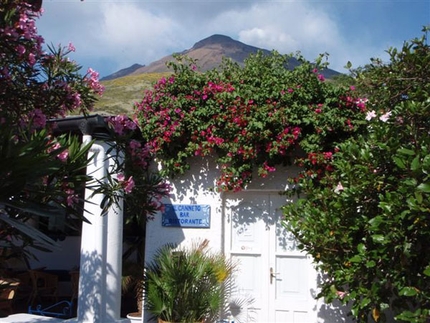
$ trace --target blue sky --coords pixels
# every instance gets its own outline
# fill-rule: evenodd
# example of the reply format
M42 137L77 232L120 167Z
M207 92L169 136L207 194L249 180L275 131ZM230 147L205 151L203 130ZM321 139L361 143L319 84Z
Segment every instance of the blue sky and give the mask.
M403 42L422 35L422 27L430 24L430 0L241 0L102 0L43 0L44 12L37 22L38 31L44 37L47 44L74 44L76 51L69 57L83 66L83 73L89 66L98 71L102 77L137 63L146 65L167 55L189 49L198 41L214 34L223 34L247 44L270 50L274 49L284 54L300 51L311 62L320 53L329 52L330 67L344 73L343 66L350 60L355 67L367 64L372 56L387 60L386 50L390 47L400 47Z

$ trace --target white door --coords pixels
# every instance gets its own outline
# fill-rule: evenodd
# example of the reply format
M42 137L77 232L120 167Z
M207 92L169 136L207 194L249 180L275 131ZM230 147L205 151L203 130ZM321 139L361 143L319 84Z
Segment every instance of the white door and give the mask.
M307 323L316 322L316 302L314 298L316 283L316 273L311 264L310 259L296 248L296 242L290 233L281 225L282 215L281 207L287 203L287 199L274 192L246 192L226 194L224 202L226 221L226 252L238 265L238 269L235 274L233 295L231 299L232 312L235 322L260 322Z

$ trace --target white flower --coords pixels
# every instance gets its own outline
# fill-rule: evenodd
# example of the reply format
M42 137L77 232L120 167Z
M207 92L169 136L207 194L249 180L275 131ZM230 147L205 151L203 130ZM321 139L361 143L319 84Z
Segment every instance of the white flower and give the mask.
M342 182L339 182L334 190L334 192L338 194L339 193L344 190L344 188L342 184L340 183Z
M379 117L380 120L384 122L387 122L391 114L391 111L389 111Z
M366 118L364 118L368 121L369 121L374 118L376 117L376 113L373 109L372 111L367 112Z

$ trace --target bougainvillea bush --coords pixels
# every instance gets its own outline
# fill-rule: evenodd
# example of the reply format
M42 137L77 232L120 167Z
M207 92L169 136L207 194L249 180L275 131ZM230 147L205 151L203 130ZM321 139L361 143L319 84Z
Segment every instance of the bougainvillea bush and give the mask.
M196 62L188 58L177 56L177 61L170 63L173 73L170 77L160 79L151 91L146 92L141 102L135 105L136 113L144 138L148 141L151 150L161 163L164 174L170 177L188 171L190 158L199 158L214 155L221 171L216 184L218 190L241 190L250 182L254 173L263 177L276 170L276 166L290 163L309 164L308 173L317 178L323 170L313 167L320 160L330 161L335 150L335 143L361 130L366 109L365 100L357 96L353 88L339 87L324 79L320 71L326 67L322 56L313 64L298 56L301 65L293 70L287 69L289 57L273 51L271 55L256 54L247 59L243 67L225 59L220 68L204 73L200 73ZM300 153L304 158L298 160Z
M300 178L298 184L303 195L298 202L285 207L286 224L298 240L301 248L312 256L323 275L320 295L329 301L336 299L351 305L351 313L358 322L368 322L368 317L377 322L428 322L430 315L430 107L430 49L424 37L404 44L402 48L388 50L391 60L387 64L374 59L369 65L354 71L358 91L368 95L367 109L364 119L367 123L365 132L340 143L329 164L331 171L325 173L317 185L312 178L305 176Z

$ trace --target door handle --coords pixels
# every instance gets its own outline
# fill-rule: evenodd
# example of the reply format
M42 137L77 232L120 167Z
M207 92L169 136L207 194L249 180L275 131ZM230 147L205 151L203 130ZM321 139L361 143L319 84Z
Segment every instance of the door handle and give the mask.
M273 284L273 281L274 277L276 280L276 276L280 273L276 273L274 272L272 267L270 267L270 284Z

